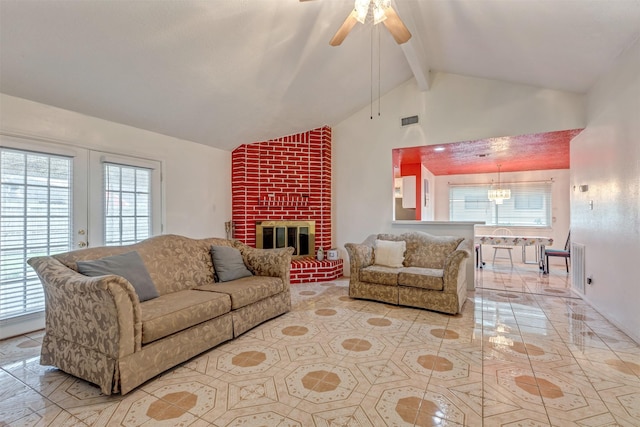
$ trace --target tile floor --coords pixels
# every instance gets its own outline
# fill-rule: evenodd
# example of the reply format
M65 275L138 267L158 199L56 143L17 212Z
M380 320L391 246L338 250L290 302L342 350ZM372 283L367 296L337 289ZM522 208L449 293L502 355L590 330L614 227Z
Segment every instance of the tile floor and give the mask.
M513 269L506 267L477 270L477 291L468 298L461 315L453 316L348 298L348 281L294 285L292 295L294 310L161 375L124 396L102 396L97 387L37 363L42 332L0 341L0 426L50 425L55 426L318 426L640 426L640 347L569 291L568 276L560 269L542 277L534 266L519 264Z

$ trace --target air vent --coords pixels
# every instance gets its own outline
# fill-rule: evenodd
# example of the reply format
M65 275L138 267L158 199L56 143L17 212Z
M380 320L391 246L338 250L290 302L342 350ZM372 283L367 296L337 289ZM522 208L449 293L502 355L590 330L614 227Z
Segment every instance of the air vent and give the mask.
M406 126L414 124L417 124L419 120L418 115L414 115L414 116L405 117L401 119L401 126Z

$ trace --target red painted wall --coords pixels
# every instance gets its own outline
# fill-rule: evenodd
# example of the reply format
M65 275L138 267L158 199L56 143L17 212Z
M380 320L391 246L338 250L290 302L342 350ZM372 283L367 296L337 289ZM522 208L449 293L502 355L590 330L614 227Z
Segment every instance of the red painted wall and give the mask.
M315 220L315 250L321 247L325 250L331 248L331 140L332 136L331 127L325 127L272 140L242 145L232 152L232 219L235 224L235 238L251 246L255 246L255 224L257 220Z

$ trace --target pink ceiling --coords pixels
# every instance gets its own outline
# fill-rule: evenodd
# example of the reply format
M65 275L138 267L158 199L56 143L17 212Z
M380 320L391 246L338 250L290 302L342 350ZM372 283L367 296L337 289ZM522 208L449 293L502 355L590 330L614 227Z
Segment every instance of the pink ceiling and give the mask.
M503 172L557 169L567 169L571 166L569 160L571 139L580 133L582 129L567 130L516 136L493 138L436 145L402 148L393 150L393 158L394 170L399 171L402 165L417 164L421 163L436 176L447 175L489 173L496 172L499 163Z

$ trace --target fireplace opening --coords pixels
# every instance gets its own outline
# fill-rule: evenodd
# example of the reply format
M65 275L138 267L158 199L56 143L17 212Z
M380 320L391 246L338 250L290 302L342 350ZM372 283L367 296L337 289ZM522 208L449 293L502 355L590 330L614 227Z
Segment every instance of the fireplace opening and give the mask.
M315 243L315 221L256 221L256 248L269 249L289 247L294 247L293 257L299 257L314 255Z

